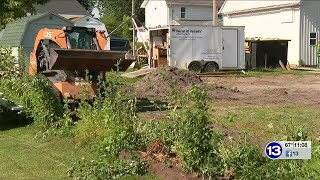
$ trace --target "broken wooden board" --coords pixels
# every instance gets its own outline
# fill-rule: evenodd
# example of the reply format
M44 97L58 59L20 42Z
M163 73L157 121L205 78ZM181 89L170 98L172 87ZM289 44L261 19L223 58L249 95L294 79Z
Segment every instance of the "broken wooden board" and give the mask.
M287 70L290 71L291 71L291 68L289 64L287 64L286 67Z
M142 69L128 73L122 74L121 77L128 78L135 78L142 77L150 73L155 71L157 69L155 68L142 68Z
M282 61L283 60L279 60L279 63L281 67L283 70L287 70Z

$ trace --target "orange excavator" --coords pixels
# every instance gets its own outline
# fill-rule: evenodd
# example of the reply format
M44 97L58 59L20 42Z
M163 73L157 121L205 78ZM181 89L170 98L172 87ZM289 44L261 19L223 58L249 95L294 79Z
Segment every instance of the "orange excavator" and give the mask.
M33 49L30 55L29 70L29 75L34 75L40 73L44 75L49 81L56 93L61 97L74 99L79 98L84 86L89 93L90 97L94 97L97 92L97 84L93 83L89 85L86 75L93 77L93 82L99 76L103 78L107 71L116 70L124 71L135 61L132 56L128 58L127 52L121 51L111 51L103 50L108 42L103 32L97 31L93 28L79 27L65 27L61 29L40 29L36 37Z

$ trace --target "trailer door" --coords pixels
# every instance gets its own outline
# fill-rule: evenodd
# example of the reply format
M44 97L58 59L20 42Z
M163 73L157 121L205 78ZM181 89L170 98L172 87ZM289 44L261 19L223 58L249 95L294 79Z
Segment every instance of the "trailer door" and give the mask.
M238 66L238 34L237 29L222 29L222 67L220 68L237 68Z

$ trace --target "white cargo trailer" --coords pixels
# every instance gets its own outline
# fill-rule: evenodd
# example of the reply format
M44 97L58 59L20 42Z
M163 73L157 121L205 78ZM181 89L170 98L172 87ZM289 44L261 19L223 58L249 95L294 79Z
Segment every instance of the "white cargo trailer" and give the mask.
M176 67L182 69L186 69L200 71L199 66L201 66L201 72L210 72L220 70L238 70L245 69L245 51L244 44L245 46L244 27L229 27L225 26L221 27L205 26L191 26L173 25L173 26L150 29L150 40L149 45L151 46L150 51L149 62L150 66L155 67L162 65L167 65Z

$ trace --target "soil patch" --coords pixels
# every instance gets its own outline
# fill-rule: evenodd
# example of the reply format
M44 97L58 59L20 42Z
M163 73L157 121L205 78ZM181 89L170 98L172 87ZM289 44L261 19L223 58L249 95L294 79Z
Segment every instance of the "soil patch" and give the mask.
M216 89L209 91L209 96L215 99L219 99L231 101L237 101L242 102L246 104L261 105L310 105L318 107L320 106L320 98L317 97L320 95L320 76L316 75L299 76L293 75L284 75L282 76L251 77L243 78L227 77L203 78L203 81L213 84L218 84L224 87L237 87L237 93L234 91L227 91L219 89Z
M184 91L190 88L192 85L197 84L203 84L203 82L200 78L195 75L197 74L187 71L178 69L174 67L167 67L163 68L159 68L155 71L147 75L140 81L138 83L135 87L136 96L139 97L145 97L164 98L168 96L169 96L173 89L173 87L176 88L180 93L180 91Z
M166 166L164 162L158 162L163 160L158 158L167 156L167 152L164 143L161 141L157 140L152 142L151 142L148 148L147 152L135 152L134 154L124 151L120 152L119 158L123 160L129 160L135 158L133 157L137 157L143 160L147 163L148 167L148 172L152 174L161 179L168 180L199 180L204 178L200 178L197 174L188 173L175 166L171 166L171 167Z
M152 163L151 165L150 163L149 169L150 173L151 173L155 175L161 179L168 180L198 180L203 179L194 174L186 173L175 167L169 168L160 163Z
M189 71L178 69L174 67L166 67L164 68L159 68L155 71L147 75L134 87L135 91L135 96L141 98L150 98L163 99L169 96L171 92L175 89L178 93L183 93L191 88L193 85L198 84L203 85L207 85L207 89L210 91L209 96L216 98L216 94L240 93L240 91L237 87L227 88L221 84L214 83L208 84L202 81L202 79L198 77L195 73Z
M161 140L158 140L151 142L148 148L146 155L149 157L153 160L158 161L162 163L164 163L166 160L168 155L167 150L165 146L164 142L160 141Z

